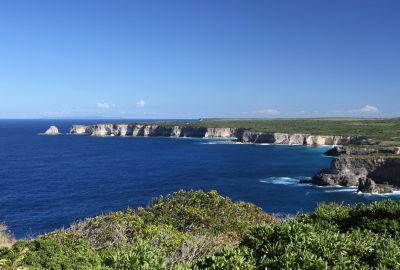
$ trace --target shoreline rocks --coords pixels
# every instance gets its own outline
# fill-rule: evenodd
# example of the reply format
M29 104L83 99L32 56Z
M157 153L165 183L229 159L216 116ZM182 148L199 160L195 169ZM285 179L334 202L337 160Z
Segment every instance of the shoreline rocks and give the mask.
M335 146L324 153L324 155L329 156L341 156L345 155L350 156L361 156L377 154L389 154L396 155L400 154L400 147L391 146L391 147L386 146L371 148L356 147L346 146Z

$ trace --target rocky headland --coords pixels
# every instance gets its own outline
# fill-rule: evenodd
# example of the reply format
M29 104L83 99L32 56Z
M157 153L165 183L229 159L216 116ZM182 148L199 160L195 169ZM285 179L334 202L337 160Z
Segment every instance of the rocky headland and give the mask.
M390 193L400 188L400 147L386 147L364 148L345 146L335 146L325 154L337 156L331 163L330 168L320 170L317 174L315 174L310 182L313 184L321 186L334 186L338 185L348 187L357 186L359 192L376 193Z

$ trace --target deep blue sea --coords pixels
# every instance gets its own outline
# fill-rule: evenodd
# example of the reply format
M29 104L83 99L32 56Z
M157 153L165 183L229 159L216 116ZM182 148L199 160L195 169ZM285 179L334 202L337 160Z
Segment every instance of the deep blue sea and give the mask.
M120 210L129 207L146 206L153 198L182 189L199 189L208 190L215 189L222 194L233 199L253 202L268 212L293 213L312 211L320 202L342 202L347 203L366 202L387 198L387 196L357 194L354 189L336 188L324 188L297 184L297 179L311 176L321 168L328 167L331 159L322 155L328 148L318 147L230 144L209 144L210 139L171 138L109 137L103 138L77 135L39 136L38 133L43 132L51 125L57 125L62 132L67 132L72 124L88 124L100 122L105 120L0 120L0 220L4 221L18 238L44 233L68 225L77 220L114 210ZM399 198L392 194L391 198Z

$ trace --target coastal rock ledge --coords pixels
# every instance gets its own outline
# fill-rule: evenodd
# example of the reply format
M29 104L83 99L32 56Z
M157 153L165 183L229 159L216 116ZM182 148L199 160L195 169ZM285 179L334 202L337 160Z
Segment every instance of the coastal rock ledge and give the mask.
M98 124L94 125L73 125L70 130L70 134L98 136L111 136L156 137L183 137L206 138L231 138L243 143L257 143L280 144L303 145L338 145L357 144L366 139L365 137L355 136L331 136L321 135L299 134L295 134L268 132L255 132L241 128L216 128L210 127L176 126L144 124Z
M334 186L338 185L347 187L356 186L358 187L358 191L368 193L390 193L400 188L400 157L339 157L331 161L330 169L321 169L312 179L310 183L321 186Z

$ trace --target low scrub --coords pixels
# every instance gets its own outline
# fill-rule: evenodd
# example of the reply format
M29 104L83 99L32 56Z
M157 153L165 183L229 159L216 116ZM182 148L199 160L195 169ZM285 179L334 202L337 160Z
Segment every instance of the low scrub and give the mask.
M235 203L213 191L207 193L200 191L179 191L165 198L161 197L157 199L147 208L116 212L84 220L73 225L68 230L52 232L29 241L19 241L10 247L0 249L0 269L168 269L181 270L220 269L224 270L289 269L400 269L400 203L391 200L373 203L369 205L360 204L353 207L335 204L322 204L314 212L287 219L274 220L255 205L242 202Z

